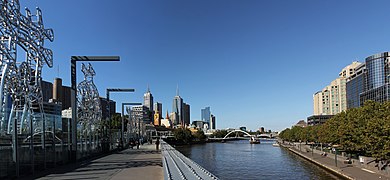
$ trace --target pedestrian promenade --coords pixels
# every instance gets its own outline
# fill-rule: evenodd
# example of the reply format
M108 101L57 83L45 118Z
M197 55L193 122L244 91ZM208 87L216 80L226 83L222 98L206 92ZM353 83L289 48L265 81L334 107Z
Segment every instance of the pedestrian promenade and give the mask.
M287 147L289 150L312 162L317 164L347 179L366 180L390 180L390 177L362 168L354 166L350 164L346 164L339 161L338 160L337 167L336 166L335 160L329 157L333 155L331 153L327 156L321 156L320 154L309 152L303 151L299 151L299 150L292 147Z
M118 152L113 153L104 157L82 163L71 164L48 170L47 175L39 177L28 177L24 179L35 179L44 180L57 179L61 180L88 179L114 180L131 179L156 180L163 179L163 173L161 152L155 150L155 145L144 144L140 146L140 149L128 149Z

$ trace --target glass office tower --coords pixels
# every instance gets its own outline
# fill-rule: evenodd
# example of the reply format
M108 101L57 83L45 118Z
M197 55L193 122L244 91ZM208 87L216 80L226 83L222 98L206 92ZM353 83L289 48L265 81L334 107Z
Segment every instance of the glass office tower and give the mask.
M346 87L347 109L353 108L360 107L360 94L364 92L365 90L366 69L366 68L365 64L361 64L361 65L357 67L354 74L347 79Z
M360 94L360 105L363 105L366 100L372 100L377 102L381 102L388 101L390 96L389 91L389 61L390 57L389 56L389 52L385 52L383 53L377 54L370 56L366 58L366 78L365 82L366 84L366 91Z

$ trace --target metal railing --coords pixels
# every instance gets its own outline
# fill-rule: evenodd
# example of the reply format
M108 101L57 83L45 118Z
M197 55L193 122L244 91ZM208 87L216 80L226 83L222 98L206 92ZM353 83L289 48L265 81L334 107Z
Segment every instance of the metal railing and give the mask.
M214 175L190 159L186 157L167 143L161 140L162 158L164 169L164 179L167 180L175 180L179 179L188 180L197 179L195 180L204 179L213 179L217 180L218 178Z

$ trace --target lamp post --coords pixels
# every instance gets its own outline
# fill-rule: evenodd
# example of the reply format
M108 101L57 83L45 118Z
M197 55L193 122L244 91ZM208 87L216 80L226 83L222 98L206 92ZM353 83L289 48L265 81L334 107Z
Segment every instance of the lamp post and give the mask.
M302 151L301 148L301 140L299 140L299 145L300 151Z
M107 88L106 91L107 106L108 114L108 124L111 119L111 115L110 108L111 110L110 103L110 92L135 92L135 89L121 88ZM104 134L106 140L104 146L103 151L107 152L111 149L109 147L111 144L111 128L107 134L107 126L105 129L105 136ZM110 142L106 141L109 139ZM110 134L110 136L107 135ZM110 127L109 125L108 127Z
M71 56L71 101L72 111L71 132L71 159L72 161L76 161L77 143L77 102L76 98L77 92L77 80L76 78L77 66L76 62L81 61L95 61L93 62L108 61L110 62L115 61L120 61L120 57L118 56Z
M335 154L335 165L337 168L337 150L336 146L333 146L332 152L333 150Z
M124 107L127 105L142 105L142 103L122 103L122 124L121 122L122 126L121 137L121 142L120 142L122 145L122 147L124 147L123 144L124 140ZM126 140L125 142L127 142Z
M312 145L312 155L313 157L314 149L314 142Z

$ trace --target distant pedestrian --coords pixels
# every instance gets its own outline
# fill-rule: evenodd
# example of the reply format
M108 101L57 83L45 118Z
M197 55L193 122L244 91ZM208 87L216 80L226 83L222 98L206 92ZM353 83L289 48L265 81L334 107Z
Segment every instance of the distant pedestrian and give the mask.
M133 149L133 148L135 145L135 144L134 140L130 140L130 148Z
M136 140L135 143L137 147L138 150L139 148L139 144L140 146L139 140Z
M159 145L160 143L158 138L155 143L156 145L156 150L159 150Z

